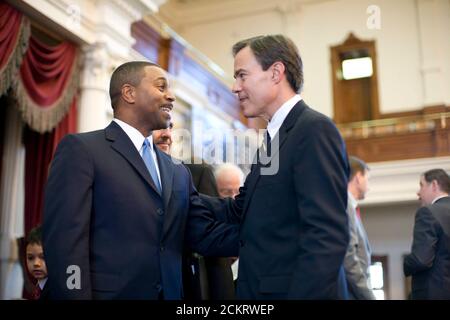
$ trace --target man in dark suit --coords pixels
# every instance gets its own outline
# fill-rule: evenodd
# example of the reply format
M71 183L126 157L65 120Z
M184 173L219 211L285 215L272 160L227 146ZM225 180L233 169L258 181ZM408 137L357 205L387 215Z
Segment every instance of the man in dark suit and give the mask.
M412 276L412 291L411 295L412 299L450 299L450 199L449 195L450 191L450 179L447 173L442 169L433 169L424 173L420 179L420 188L418 194L423 206L417 212L415 218L414 232L411 253L404 258L404 272L405 276Z
M231 262L229 258L219 257L204 257L194 252L186 245L183 255L183 277L184 299L189 301L210 300L230 300L235 299L233 279L231 268ZM219 196L212 167L201 161L193 161L193 163L184 163L191 173L194 185L198 192L215 197ZM165 152L170 154L172 142L172 131L173 125L171 122L167 129L157 130L153 131L153 137L155 145Z
M203 255L229 256L237 254L238 244L238 232L236 227L217 222L202 204L193 185L189 171L181 164L176 165L169 156L153 147L151 131L169 126L171 106L175 98L170 89L166 73L157 65L147 62L136 61L123 64L116 69L111 78L110 93L114 114L114 121L103 130L67 136L60 143L53 160L46 188L43 233L44 246L49 276L50 298L58 299L182 299L181 259L183 246L186 242Z
M265 137L264 148L260 148L258 158L235 200L223 200L204 197L204 202L222 219L240 223L239 277L237 283L237 297L243 299L333 299L346 298L346 288L343 261L349 239L348 221L346 212L347 200L347 183L349 168L344 143L336 127L329 118L309 108L298 94L303 86L302 62L297 49L292 41L280 35L256 37L238 42L233 46L235 83L232 91L238 95L241 109L246 117L263 117L269 121Z

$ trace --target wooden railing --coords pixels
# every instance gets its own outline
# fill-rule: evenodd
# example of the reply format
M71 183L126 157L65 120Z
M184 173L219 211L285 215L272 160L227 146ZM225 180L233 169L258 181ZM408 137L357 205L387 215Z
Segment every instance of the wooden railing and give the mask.
M347 145L348 154L357 156L363 159L367 162L372 162L444 156L450 155L450 112L439 112L412 116L389 118L383 119L342 124L337 125Z

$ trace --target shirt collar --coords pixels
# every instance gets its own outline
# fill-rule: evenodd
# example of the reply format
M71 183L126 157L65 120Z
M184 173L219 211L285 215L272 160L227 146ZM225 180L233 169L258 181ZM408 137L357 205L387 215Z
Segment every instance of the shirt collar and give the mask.
M448 197L448 195L443 195L436 197L432 202L431 204L433 204L439 200L440 199L446 197Z
M128 124L121 120L114 118L113 121L115 121L124 131L130 139L138 151L139 152L143 145L145 138L137 129ZM150 143L150 145L153 149L153 141L151 133L147 138Z
M296 94L291 98L284 103L274 114L269 122L267 126L267 129L269 133L271 138L275 137L285 119L294 106L302 99L300 95Z
M48 278L46 276L46 278L39 280L38 279L38 284L40 289L43 290Z
M354 197L351 192L348 192L348 198L353 209L356 209L357 205L358 207L358 203L357 201Z

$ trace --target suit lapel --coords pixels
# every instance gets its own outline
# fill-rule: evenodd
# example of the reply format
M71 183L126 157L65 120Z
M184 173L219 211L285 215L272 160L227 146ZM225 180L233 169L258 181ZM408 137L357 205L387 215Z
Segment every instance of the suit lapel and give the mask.
M174 173L173 166L167 158L162 153L158 148L155 148L155 153L156 151L158 161L158 165L160 173L162 189L162 194L164 201L165 208L167 208L169 203L172 192L173 178Z
M174 210L169 210L169 203L172 195L174 175L174 165L171 158L158 149L156 150L160 172L162 188L163 192L164 210L165 214L164 215L163 230L161 236L161 241L164 240L165 236L169 230L174 224L173 221L177 218L178 212Z
M111 147L125 158L135 169L141 176L151 187L158 195L159 193L155 186L142 158L130 139L117 123L113 121L109 126L105 128L105 135L107 140L111 141Z
M295 124L303 112L308 106L301 100L294 106L287 116L279 130L275 138L272 139L271 146L272 153L269 159L268 166L272 160L280 151L288 136L289 131ZM249 176L249 182L246 196L244 204L243 211L244 217L248 207L251 199L257 184L261 175L261 168L265 165L262 165L258 160L258 158L255 154L256 160L257 158L256 164L252 165L252 169ZM274 142L277 141L278 138L278 148ZM260 147L257 152L259 153L262 147ZM281 166L281 163L278 164Z

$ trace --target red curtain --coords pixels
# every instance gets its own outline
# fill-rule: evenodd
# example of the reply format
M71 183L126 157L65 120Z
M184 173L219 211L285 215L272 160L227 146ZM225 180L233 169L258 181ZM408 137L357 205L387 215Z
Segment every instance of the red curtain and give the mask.
M11 85L13 80L17 75L18 70L27 46L29 34L29 24L26 18L24 20L22 13L5 3L1 2L0 5L0 96L4 94L8 90Z
M72 101L78 87L78 69L77 48L69 42L64 42L56 46L48 46L31 36L29 43L29 47L20 69L20 79L15 89L15 94L25 122L35 131L43 133L50 131L56 126L67 113L72 103Z
M32 100L42 108L46 108L50 106L60 99L65 91L72 75L72 66L75 60L76 54L76 47L68 42L64 42L54 47L48 46L42 43L33 37L30 37L29 48L20 69L21 79L28 94Z

